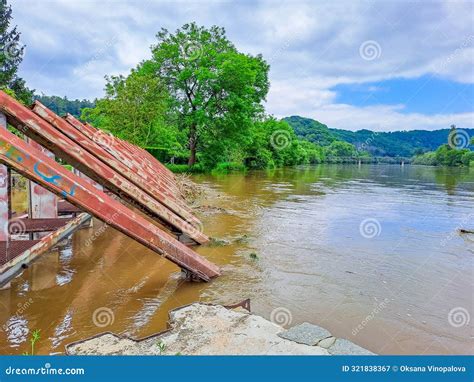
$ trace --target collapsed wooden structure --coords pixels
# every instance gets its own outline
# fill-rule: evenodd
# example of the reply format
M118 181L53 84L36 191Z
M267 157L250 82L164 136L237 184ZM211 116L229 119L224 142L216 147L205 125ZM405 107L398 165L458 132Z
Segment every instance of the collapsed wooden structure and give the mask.
M12 240L11 233L8 229L0 235L0 273L14 274L21 262L28 262L55 243L50 240L54 236L63 237L85 221L91 215L120 231L176 264L192 278L207 281L220 274L219 268L196 253L181 241L186 240L196 244L206 243L209 239L202 231L202 224L193 214L179 194L173 173L143 149L130 144L80 121L70 115L60 117L37 101L30 110L0 90L0 115L27 138L23 139L4 128L0 128L0 168L0 225L13 226L20 223L23 233L53 231L53 234L32 240ZM30 201L32 205L28 216L16 221L11 214L9 180L10 169L31 180ZM82 213L72 220L58 219L57 197L67 200L61 204ZM56 157L75 168L74 173L58 163Z

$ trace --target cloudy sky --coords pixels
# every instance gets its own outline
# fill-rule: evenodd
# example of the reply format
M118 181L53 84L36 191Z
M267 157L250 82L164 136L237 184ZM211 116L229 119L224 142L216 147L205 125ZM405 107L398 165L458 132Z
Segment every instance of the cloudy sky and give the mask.
M355 130L365 128L379 131L446 128L453 123L462 128L474 127L474 25L473 21L474 1L337 1L234 1L88 0L11 0L14 22L22 33L21 41L27 46L20 74L38 93L90 99L103 95L104 75L126 73L141 61L150 57L150 45L154 43L156 33L162 26L172 31L190 20L209 27L214 24L225 27L229 38L241 52L253 54L261 53L270 64L271 89L267 98L267 111L278 117L298 115L314 118L333 127Z

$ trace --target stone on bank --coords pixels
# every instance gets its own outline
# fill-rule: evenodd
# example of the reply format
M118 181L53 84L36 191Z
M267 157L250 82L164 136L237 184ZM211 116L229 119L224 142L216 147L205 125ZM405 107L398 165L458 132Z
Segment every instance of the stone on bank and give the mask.
M210 305L195 303L170 311L169 330L140 340L135 340L118 336L112 333L104 333L88 339L70 344L66 348L67 354L74 355L317 355L342 354L354 354L355 346L361 354L374 354L346 340L331 340L331 334L324 329L306 323L301 330L311 337L310 343L314 343L314 336L320 337L317 342L324 346L313 345L296 341L291 338L298 326L287 331L282 327L261 317L240 309L229 309L219 305ZM348 352L344 353L346 347ZM335 347L336 351L331 350Z

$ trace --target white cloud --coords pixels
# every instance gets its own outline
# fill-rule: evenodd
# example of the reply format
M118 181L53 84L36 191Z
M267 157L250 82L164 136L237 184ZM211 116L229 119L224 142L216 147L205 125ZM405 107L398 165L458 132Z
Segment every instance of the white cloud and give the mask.
M329 104L315 110L307 117L312 117L319 120L332 127L351 130L367 129L377 131L414 130L414 129L429 130L444 129L454 124L460 128L471 128L474 124L474 113L442 114L430 115L426 115L415 113L400 113L403 109L403 105L356 107L345 104Z
M271 86L267 106L268 112L281 116L297 114L314 117L334 127L351 128L383 125L392 128L433 128L444 127L459 120L473 126L471 114L427 116L405 113L393 106L359 107L334 103L336 94L330 88L338 84L361 83L398 78L415 78L422 75L435 74L447 79L465 83L473 83L474 33L472 29L473 3L436 1L425 2L375 1L262 1L256 2L200 1L170 1L52 0L40 2L33 0L12 1L15 22L22 33L22 41L27 44L26 56L20 72L31 87L49 94L65 94L70 97L91 98L103 95L104 74L126 73L142 60L150 56L149 46L153 43L158 29L165 27L172 31L186 22L194 21L207 26L214 24L225 26L229 37L239 49L252 54L262 53L271 65ZM367 41L375 41L380 47L379 58L367 60L360 56L360 46ZM382 124L380 112L386 113Z

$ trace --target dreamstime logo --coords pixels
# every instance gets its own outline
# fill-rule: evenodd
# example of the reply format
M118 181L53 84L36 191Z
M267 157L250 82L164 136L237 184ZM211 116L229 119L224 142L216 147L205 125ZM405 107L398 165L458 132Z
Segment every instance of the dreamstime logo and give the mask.
M270 138L270 143L276 150L280 150L284 149L289 146L289 145L291 141L291 137L289 132L285 130L277 130L272 133L272 134Z
M4 228L4 233L12 235L22 235L26 233L26 226L24 221L19 219L15 219L17 220L10 220L5 223Z
M380 58L382 51L380 44L376 41L372 40L367 40L362 43L359 48L359 53L361 58L367 61L372 61L376 59Z
M17 309L14 314L11 315L11 317L22 316L27 309L33 304L33 299L30 297L25 303L19 302L17 305ZM7 331L8 327L8 324L6 323L0 328L4 331Z
M369 219L365 219L360 223L359 230L361 235L365 238L371 239L381 234L382 228L380 223L377 219L371 218L367 218Z
M7 184L8 179L9 179L8 175L0 175L0 187L5 187Z
M92 319L93 322L97 327L102 328L113 324L115 319L114 313L113 312L110 308L104 307L100 307L93 312Z
M191 237L199 235L199 234L204 232L204 227L202 223L203 222L198 221L188 222L190 221L185 221L184 230L187 235Z
M356 146L357 151L362 151L367 150L367 149L373 141L379 134L378 132L373 132L370 137L365 140L362 144L357 147Z
M464 226L471 222L474 218L474 213L470 213L465 216L457 226L441 241L440 246L445 247L450 240L457 236L460 229L463 229Z
M463 41L460 46L453 51L447 58L443 59L444 60L433 65L433 67L434 71L439 72L444 71L448 65L460 55L467 50L465 49L469 47L473 44L474 40L474 35L468 35Z
M14 59L22 55L22 54L24 50L24 46L18 44L18 42L12 41L2 46L2 49L5 56L9 59Z
M92 140L101 146L110 148L114 145L115 138L111 132L104 130L97 130L93 135Z
M192 61L196 60L201 57L203 53L203 49L201 44L197 42L189 42L184 45L183 50L184 55L187 60Z
M470 315L466 308L460 307L456 307L452 309L451 309L449 313L448 314L448 321L450 325L456 328L462 327L468 325L470 321Z
M386 307L390 301L387 297L380 303L379 303L377 307L372 310L370 314L365 317L352 331L352 335L355 336L368 325L369 322L375 318L375 316L379 314L382 310L386 308Z
M451 148L456 149L463 149L468 147L470 143L470 137L467 131L460 129L454 129L449 133L448 138L448 144Z
M95 230L93 234L85 240L84 245L84 247L88 247L98 238L105 232L112 222L114 222L116 217L119 215L116 211L112 216L112 217L106 220L99 228L99 229Z
M272 322L281 326L286 326L291 325L292 321L292 315L290 311L286 308L282 307L278 307L273 310L270 315L270 319Z

